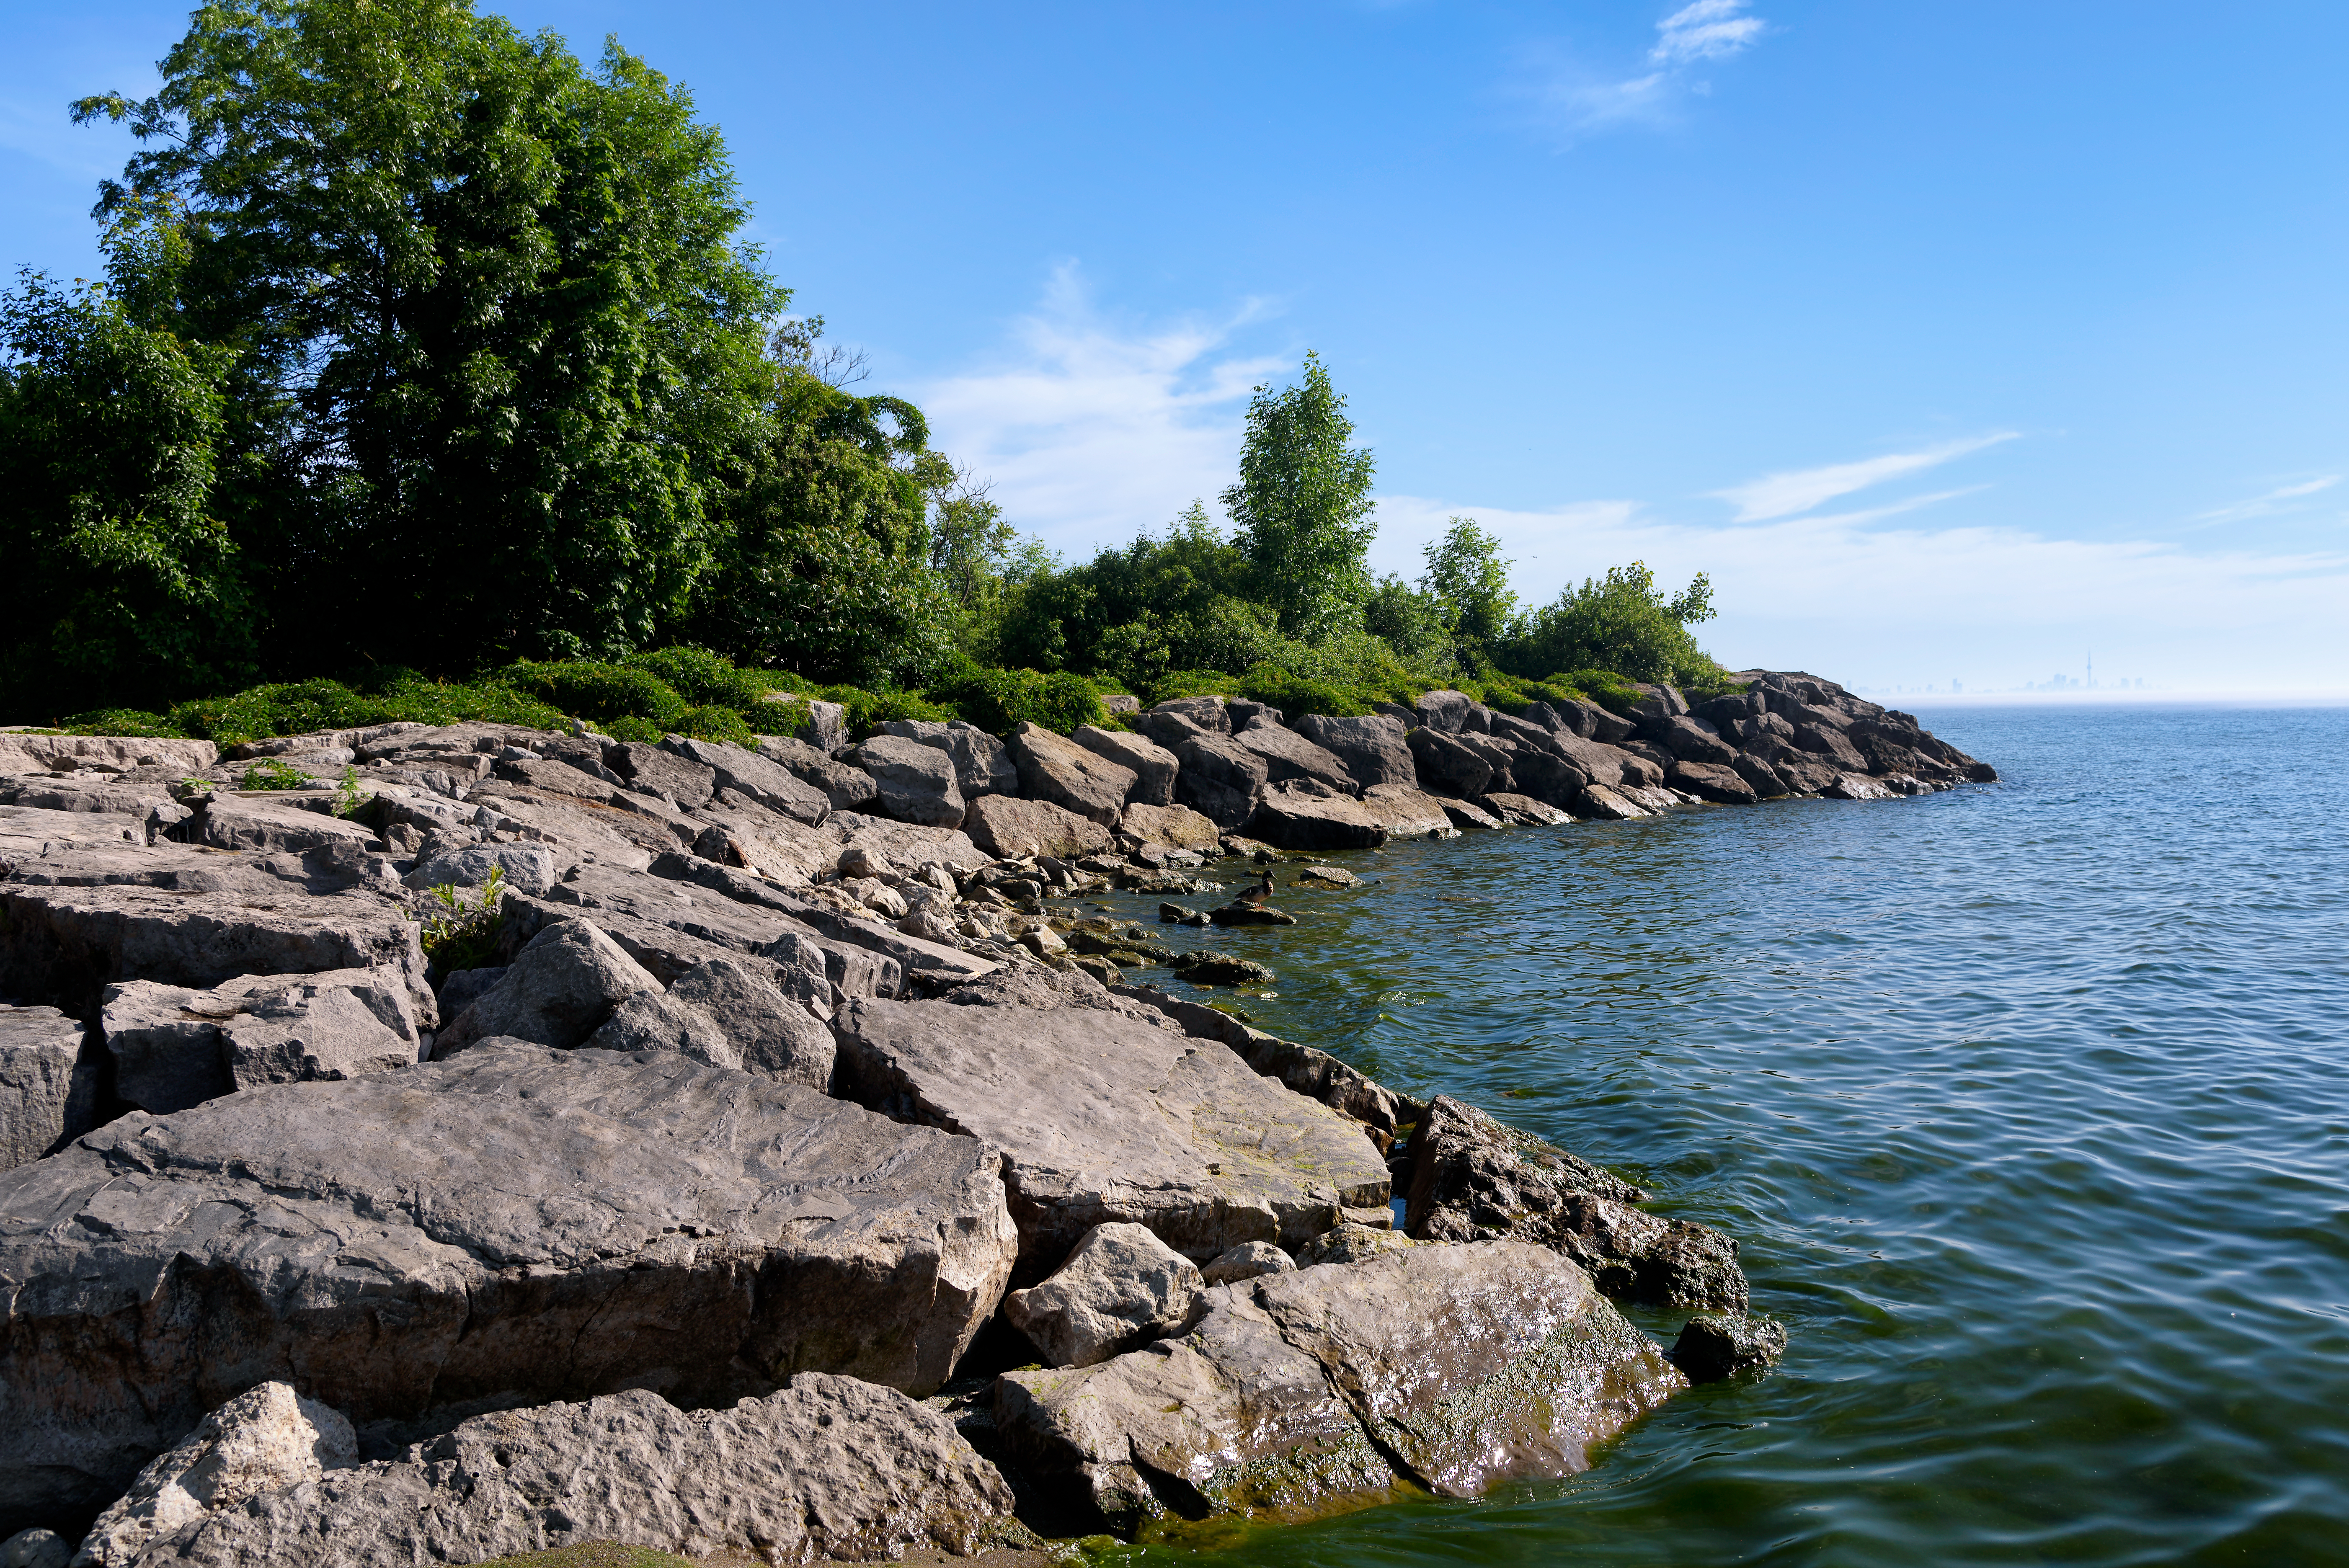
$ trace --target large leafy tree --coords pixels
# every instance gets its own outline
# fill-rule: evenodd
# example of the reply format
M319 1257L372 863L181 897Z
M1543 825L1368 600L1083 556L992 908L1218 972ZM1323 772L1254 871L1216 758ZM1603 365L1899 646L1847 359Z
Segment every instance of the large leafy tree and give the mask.
M1516 594L1509 588L1507 572L1510 562L1500 555L1500 542L1471 518L1451 517L1444 536L1423 548L1426 568L1420 583L1423 592L1441 606L1462 646L1472 655L1486 651L1508 634L1516 607Z
M1555 602L1533 613L1500 652L1499 663L1511 673L1529 677L1588 669L1611 671L1638 681L1700 683L1717 676L1719 666L1698 646L1689 628L1713 616L1710 580L1700 573L1680 594L1667 596L1646 564L1635 561L1630 566L1609 568L1603 580L1586 579L1578 587L1568 585Z
M540 655L616 652L644 642L682 610L712 558L722 468L760 445L772 377L760 352L767 323L786 299L735 237L745 214L718 130L695 121L689 96L613 45L591 73L552 34L527 37L461 0L226 0L197 10L151 98L90 98L76 114L127 120L144 146L100 203L120 223L164 231L157 243L124 246L115 292L144 325L234 351L224 435L257 477L232 512L249 555L266 562L281 642L305 663L361 651L445 667L506 652Z
M1238 481L1220 498L1237 528L1236 542L1250 564L1256 598L1274 608L1284 634L1309 639L1324 634L1358 610L1371 587L1363 562L1376 526L1370 519L1374 463L1370 450L1349 446L1354 430L1322 361L1309 352L1299 385L1276 391L1268 385L1257 387L1248 410Z
M221 387L231 357L136 324L119 303L30 275L0 305L9 363L0 366L0 556L7 560L12 627L0 647L0 708L16 719L47 720L101 704L130 702L151 708L195 692L239 684L254 672L253 620L228 529L212 510L224 401Z

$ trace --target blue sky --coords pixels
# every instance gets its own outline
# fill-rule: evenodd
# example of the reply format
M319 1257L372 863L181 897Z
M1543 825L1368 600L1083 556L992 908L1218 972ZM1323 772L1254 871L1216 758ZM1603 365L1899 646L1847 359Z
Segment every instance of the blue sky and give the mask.
M943 446L992 479L1015 521L1072 555L1130 537L1229 482L1247 387L1320 351L1380 460L1381 567L1409 572L1447 515L1474 514L1505 536L1529 598L1636 556L1671 579L1709 571L1722 614L1704 636L1729 663L1800 666L1865 686L2000 688L2083 669L2176 690L2349 688L2348 118L2340 109L2349 6L1767 0L1540 5L1297 3L1271 5L783 5L531 3L502 8L592 53L607 32L688 85L728 136L774 269L887 386L925 402ZM67 125L65 100L108 87L140 92L184 22L181 6L11 5L0 101L0 253L71 275L91 265L90 189L126 152L119 134Z

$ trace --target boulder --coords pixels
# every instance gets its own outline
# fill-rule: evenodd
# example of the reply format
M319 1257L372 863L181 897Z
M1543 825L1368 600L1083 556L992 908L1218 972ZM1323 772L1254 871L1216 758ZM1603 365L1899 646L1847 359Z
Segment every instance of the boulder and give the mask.
M828 755L838 752L847 742L847 708L843 704L802 696L798 694L779 691L767 694L766 701L787 710L790 704L804 704L806 718L787 737Z
M1152 987L1120 987L1118 995L1160 1010L1192 1037L1221 1041L1260 1076L1275 1078L1292 1090L1325 1104L1371 1130L1382 1148L1402 1124L1418 1120L1423 1109L1381 1086L1329 1053L1286 1040L1257 1029L1226 1012L1176 997Z
M1706 719L1686 715L1649 726L1643 737L1682 760L1725 767L1733 764L1737 755L1736 748L1723 738L1718 728Z
M968 1137L897 1124L797 1086L706 1067L670 1051L619 1056L500 1042L393 1075L266 1087L161 1119L133 1113L0 1179L0 1275L11 1283L0 1337L0 1531L97 1511L123 1493L143 1466L233 1395L267 1379L292 1382L359 1423L414 1419L460 1400L542 1400L649 1387L682 1406L721 1404L770 1391L794 1371L833 1371L926 1395L943 1379L999 1301L1015 1247L995 1150Z
M944 723L921 720L891 720L879 727L883 732L945 751L954 764L957 786L967 802L991 794L1016 795L1020 788L1019 773L1006 746L990 733L960 719Z
M1226 830L1238 830L1246 825L1270 775L1267 758L1226 735L1205 734L1184 742L1175 749L1180 765L1176 786L1176 800L1198 811Z
M390 900L360 889L325 894L256 879L239 884L233 900L215 897L219 883L183 892L161 887L0 884L0 971L19 1000L58 1006L74 1016L96 1016L106 985L138 980L205 990L238 976L388 968L398 973L424 1018L436 1018L416 923Z
M1412 730L1407 738L1418 776L1423 787L1462 799L1479 796L1493 789L1507 789L1505 766L1496 766L1495 757L1463 740L1459 735L1426 726Z
M626 741L605 748L605 764L637 790L666 796L685 810L708 803L719 787L715 771L705 764L676 755L657 746Z
M1502 820L1474 803L1465 800L1446 799L1441 801L1449 820L1456 828L1492 830L1500 829L1504 824Z
M1145 843L1211 855L1219 850L1221 830L1214 820L1185 806L1155 806L1135 802L1125 809L1119 820L1119 832Z
M1174 753L1138 733L1105 730L1092 726L1080 726L1070 738L1079 745L1134 775L1135 781L1128 794L1128 803L1163 808L1172 804L1179 764Z
M1526 796L1547 804L1570 799L1575 792L1590 781L1588 774L1577 764L1561 756L1547 744L1517 743L1509 758L1506 770L1511 788L1487 792Z
M1179 751L1182 743L1199 735L1228 735L1233 727L1232 717L1222 696L1208 695L1171 699L1158 704L1134 717L1134 727L1167 749Z
M1690 713L1690 707L1682 693L1668 684L1634 683L1640 696L1632 704L1631 720L1643 731L1651 725L1661 724Z
M1019 770L1022 793L1030 798L1047 800L1105 827L1114 827L1138 779L1135 771L1033 723L1022 722L1007 739Z
M363 850L382 848L372 828L269 797L214 793L200 814L195 840L216 848L254 851L300 853L342 844Z
M1406 727L1401 720L1380 714L1357 717L1331 717L1315 715L1300 718L1295 727L1299 735L1337 758L1358 787L1366 788L1385 783L1418 788L1415 762L1405 740Z
M1723 804L1751 805L1757 802L1756 791L1734 769L1708 763L1675 760L1666 771L1665 783L1671 788L1705 800Z
M1546 802L1525 795L1497 791L1480 798L1475 803L1498 820L1513 825L1557 825L1573 821L1570 814Z
M1607 820L1626 820L1654 814L1651 809L1632 800L1615 789L1605 785L1593 783L1574 795L1568 803L1574 813L1582 818Z
M1140 698L1128 694L1111 693L1102 695L1100 699L1104 711L1113 714L1131 715L1140 712L1141 707Z
M805 781L774 759L732 745L671 736L662 743L662 749L711 769L716 789L731 789L763 807L812 826L822 821L833 804L827 790Z
M719 1410L684 1412L647 1389L474 1417L385 1462L326 1470L312 1484L266 1495L246 1507L213 1514L171 1543L167 1561L212 1568L345 1568L356 1564L474 1563L607 1541L695 1558L794 1563L962 1556L1022 1539L1009 1485L957 1430L952 1418L889 1388L812 1371L792 1377L783 1389Z
M1360 879L1352 872L1339 866L1317 863L1305 866L1294 878L1294 886L1340 890L1358 885Z
M1903 791L1857 773L1843 772L1818 792L1830 799L1851 800L1866 800L1893 799L1900 796Z
M843 758L873 776L877 789L875 803L882 813L905 821L935 827L959 828L968 807L959 789L952 758L943 750L899 737L877 734L843 753Z
M778 985L775 964L762 959L712 959L686 973L666 992L649 988L628 995L585 1041L586 1048L616 1051L674 1050L710 1066L736 1069L828 1092L835 1049L829 1029Z
M1392 838L1451 837L1457 834L1441 800L1414 788L1392 784L1370 787L1364 793L1363 805L1373 811Z
M0 776L63 772L98 765L119 771L143 766L161 766L182 775L203 773L218 762L218 750L210 741L171 738L0 733Z
M42 1157L88 1130L96 1123L101 1064L81 1025L53 1007L0 1006L0 1170L10 1169Z
M1784 1355L1788 1336L1784 1326L1770 1319L1738 1314L1697 1314L1684 1326L1670 1354L1671 1361L1694 1382L1723 1380L1747 1372L1766 1369Z
M1295 779L1309 780L1350 796L1361 788L1340 758L1267 716L1259 715L1234 732L1234 740L1266 758L1268 782L1275 785Z
M1313 787L1311 780L1290 785L1276 784L1266 789L1247 825L1249 834L1280 850L1319 851L1375 848L1389 841L1388 812L1381 805Z
M1046 801L998 794L972 801L962 829L980 850L1001 860L1025 860L1040 854L1072 860L1106 851L1113 846L1112 831L1098 822Z
M1110 1222L1094 1227L1048 1280L1006 1296L1002 1312L1007 1321L1029 1338L1050 1367L1088 1367L1190 1326L1205 1289L1198 1265L1167 1247L1148 1228L1130 1222Z
M1652 1215L1631 1206L1649 1195L1593 1164L1499 1122L1477 1109L1439 1095L1413 1134L1405 1230L1413 1239L1441 1241L1513 1239L1540 1243L1576 1260L1607 1294L1671 1307L1744 1307L1749 1293L1733 1239L1709 1226Z
M758 755L782 767L802 782L824 792L830 808L839 810L864 810L876 799L878 787L871 775L845 762L836 761L829 753L795 738L771 737L761 740Z
M1268 1274L1291 1271L1298 1265L1289 1254L1269 1243L1246 1243L1216 1256L1200 1270L1203 1284L1209 1286L1236 1284Z
M1652 785L1661 781L1661 767L1614 744L1604 744L1570 735L1557 734L1552 736L1552 748L1596 784L1619 789L1627 784L1637 786Z
M1553 730L1605 744L1613 744L1630 737L1633 732L1632 723L1596 703L1578 698L1556 698L1531 706L1526 717Z
M129 1568L150 1546L169 1542L181 1532L256 1498L315 1481L328 1470L350 1469L360 1460L356 1433L343 1414L298 1394L285 1382L269 1381L241 1393L210 1414L188 1435L145 1467L129 1491L101 1514L84 1540L75 1562L85 1568ZM157 1552L158 1559L178 1555L167 1550Z
M1390 1213L1388 1224L1375 1226L1350 1220L1313 1241L1298 1253L1295 1262L1299 1268L1361 1263L1415 1245L1407 1235L1392 1228Z
M1573 1264L1542 1248L1506 1243L1417 1246L1357 1264L1281 1272L1210 1289L1198 1327L1092 1367L1008 1372L996 1384L996 1421L1001 1441L1040 1490L1130 1537L1178 1515L1302 1519L1413 1494L1471 1498L1510 1480L1564 1477L1588 1468L1591 1449L1687 1384L1653 1343L1630 1326Z
M1134 1018L1096 1010L856 1001L843 1006L833 1026L841 1046L836 1092L905 1119L963 1130L1000 1150L1020 1247L1017 1281L1029 1284L1049 1275L1093 1226L1112 1220L1144 1224L1176 1252L1203 1262L1245 1241L1269 1240L1292 1248L1340 1222L1340 1209L1372 1207L1386 1202L1388 1171L1361 1130L1330 1109L1254 1075L1231 1053Z
M558 880L558 861L555 853L539 843L481 843L423 858L402 880L403 885L422 891L445 884L462 889L481 888L496 873L502 873L503 886L535 896L546 892Z
M71 1543L49 1530L36 1527L22 1531L0 1542L0 1568L70 1568L75 1553Z
M559 1049L582 1044L604 1024L621 1002L640 991L658 991L661 983L601 929L582 920L562 920L547 924L518 950L499 983L484 994L436 1038L435 1056L444 1058L486 1037L509 1037Z
M1420 696L1413 705L1416 727L1427 728L1442 735L1455 736L1465 730L1481 730L1485 723L1478 717L1488 710L1464 693L1446 688L1429 691Z

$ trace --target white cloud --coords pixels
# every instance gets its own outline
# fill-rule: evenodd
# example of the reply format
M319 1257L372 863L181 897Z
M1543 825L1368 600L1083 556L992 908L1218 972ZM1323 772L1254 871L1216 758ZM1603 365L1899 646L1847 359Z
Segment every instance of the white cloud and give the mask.
M1760 18L1743 15L1747 0L1697 0L1659 24L1660 40L1651 53L1651 58L1663 64L1729 57L1752 46L1766 26Z
M2277 488L2261 495L2197 515L2192 521L2201 528L2274 514L2293 510L2287 503L2323 491L2340 482L2342 476L2333 475Z
M1774 519L1807 511L1831 499L1887 481L2016 438L2018 433L2010 431L1951 442L1917 451L1806 469L1779 472L1709 494L1733 503L1739 508L1735 521L1744 522Z
M1246 396L1254 385L1281 374L1294 362L1288 358L1240 356L1227 347L1232 332L1264 311L1253 301L1221 322L1189 320L1128 333L1103 320L1092 305L1077 268L1071 263L1057 270L1040 310L1015 324L1008 348L990 365L916 387L911 394L930 419L934 444L991 481L1010 521L1063 551L1081 552L1167 522L1195 497L1213 500L1235 474Z

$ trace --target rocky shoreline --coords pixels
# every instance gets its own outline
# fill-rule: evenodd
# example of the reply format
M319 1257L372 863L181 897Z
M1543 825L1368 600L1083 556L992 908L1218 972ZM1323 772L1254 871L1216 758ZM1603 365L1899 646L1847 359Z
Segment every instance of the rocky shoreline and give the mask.
M457 1563L596 1540L787 1563L973 1552L1106 1530L1137 1538L1225 1514L1278 1520L1586 1469L1590 1449L1689 1383L1767 1366L1784 1333L1752 1316L1732 1237L1640 1208L1651 1194L1444 1095L1422 1102L1210 1003L1255 967L1180 935L1191 924L1288 923L1257 879L1265 868L1340 886L1350 873L1303 857L1418 837L1808 795L1885 799L1996 776L1895 714L1806 675L1753 671L1709 702L1648 686L1631 713L1567 702L1499 713L1454 691L1359 718L1299 717L1244 701L1187 697L1071 735L899 720L854 742L830 704L754 750L673 737L657 746L477 723L281 737L219 756L207 742L0 733L0 1530L12 1563ZM1078 914L1069 901L1112 887L1167 900L1155 930ZM1617 1299L1694 1312L1669 1352L1623 1319Z

